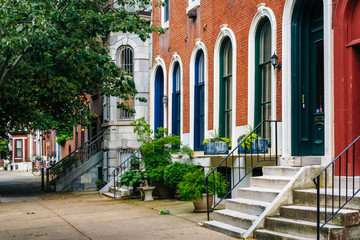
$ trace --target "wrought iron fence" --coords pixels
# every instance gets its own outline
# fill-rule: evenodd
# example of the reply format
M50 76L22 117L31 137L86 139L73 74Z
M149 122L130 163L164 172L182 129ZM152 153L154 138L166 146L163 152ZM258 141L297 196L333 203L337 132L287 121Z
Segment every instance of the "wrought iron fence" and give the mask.
M84 163L97 153L101 151L101 147L103 140L103 130L89 140L62 159L54 165L46 169L46 190L48 191L52 190L55 191L55 186L57 181L70 173L75 169Z
M210 221L210 213L225 199L231 196L231 192L250 174L252 173L255 168L261 166L260 164L264 162L273 162L277 165L279 149L278 148L278 123L282 121L272 120L264 120L255 127L255 128L246 135L239 138L237 147L230 152L204 179L206 185L207 203L207 217ZM221 196L214 197L212 202L209 201L209 194L213 193L217 193L219 189L223 188L224 183L227 190L226 193ZM225 181L221 178L216 177L216 173L220 171L220 169L226 180L227 178L231 181ZM232 168L228 168L229 164L232 166L238 166L237 172ZM235 178L235 172L237 175Z
M330 163L313 179L316 186L317 194L317 239L320 239L320 231L333 218L360 190L360 185L355 189L355 176L360 174L359 170L360 166L359 160L360 150L360 136L358 136L351 144ZM321 205L323 206L324 214L321 214ZM323 194L321 198L321 190Z

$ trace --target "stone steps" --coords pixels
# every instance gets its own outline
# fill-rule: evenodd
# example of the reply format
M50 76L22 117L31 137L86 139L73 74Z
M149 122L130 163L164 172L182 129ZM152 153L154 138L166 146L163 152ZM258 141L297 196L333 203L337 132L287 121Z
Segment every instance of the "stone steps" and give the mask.
M295 235L300 236L305 238L309 238L316 239L316 234L317 232L316 227L316 223L314 222L305 221L297 219L291 219L280 217L266 217L266 229L287 234ZM328 239L329 236L331 236L331 239L346 239L346 229L347 228L328 224L321 229L321 239ZM268 239L267 237L261 238L256 234L256 238L260 240L263 239ZM257 230L256 233L257 234Z
M298 205L310 205L314 206L317 204L317 200L316 196L317 194L316 189L303 189L299 190L294 190L293 193L294 203ZM360 210L360 193L358 193L348 204L347 202L346 208L349 209ZM327 189L327 206L332 206L332 191L331 189ZM325 189L321 188L323 189L320 189L320 201L321 199L320 205L323 206L325 205ZM340 190L336 189L335 188L334 195L334 206L339 206L339 199L337 196ZM345 203L346 201L346 191L342 190L340 191L341 197L341 205ZM348 192L348 198L353 195L352 194L352 190Z
M225 205L226 209L238 211L248 214L251 214L257 216L261 215L262 212L268 207L270 203L268 202L259 201L246 199L242 198L233 198L235 199L230 199L226 200Z
M307 238L291 234L281 233L264 229L262 229L256 231L256 235L257 239L276 240L313 240L313 238Z
M236 211L225 209L223 210L215 211L213 214L213 219L217 221L226 223L233 226L245 229L251 228L250 227L257 218L257 216L252 215L243 213Z
M244 229L237 227L221 222L214 220L212 221L208 221L203 223L203 226L209 229L226 234L233 237L238 238L242 238L244 234L246 231L246 229Z
M287 185L300 169L301 168L281 167L264 166L263 169L264 176L250 178L250 187L238 188L238 197L233 199L229 199L225 201L225 205L226 209L222 210L214 211L213 216L214 220L210 221L204 222L204 226L210 229L227 234L227 235L239 238L248 237L248 231L259 218L260 215L270 206L273 201L279 194L283 188ZM278 175L271 175L273 174L280 174Z
M293 205L289 206L282 206L280 209L280 215L285 218L296 219L300 219L305 221L309 221L316 222L317 220L317 208L312 206L300 206ZM360 220L359 211L353 210L343 209L338 212L336 216L330 221L330 224L341 226L354 226L359 224ZM321 214L320 212L321 219L325 219L325 208L320 208ZM332 215L331 209L327 209L327 217Z

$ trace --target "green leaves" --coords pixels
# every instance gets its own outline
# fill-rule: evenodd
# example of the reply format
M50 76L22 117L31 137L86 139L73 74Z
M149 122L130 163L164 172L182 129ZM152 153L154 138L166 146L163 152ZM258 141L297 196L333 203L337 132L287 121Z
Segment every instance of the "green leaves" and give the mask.
M119 9L108 9L108 0L69 0L65 1L43 0L20 0L16 1L0 0L0 134L5 137L7 130L17 126L25 127L31 130L59 129L64 124L85 124L89 122L90 114L86 98L89 94L98 93L115 96L122 98L127 97L135 98L137 93L133 78L120 70L111 60L108 54L109 50L104 44L109 33L118 31L136 33L143 40L148 39L153 31L162 31L160 27L150 26L148 22L137 14L126 11L124 4L136 4L139 0L119 1Z

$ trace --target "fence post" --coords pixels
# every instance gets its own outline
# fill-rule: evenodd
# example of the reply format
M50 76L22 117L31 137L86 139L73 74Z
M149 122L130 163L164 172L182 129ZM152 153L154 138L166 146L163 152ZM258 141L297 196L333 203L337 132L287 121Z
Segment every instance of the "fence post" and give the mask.
M44 169L42 166L41 171L41 188L43 192L45 189L45 185L44 187L45 183L44 177L45 179L44 173Z
M46 171L46 191L50 191L50 186L49 175L49 171Z

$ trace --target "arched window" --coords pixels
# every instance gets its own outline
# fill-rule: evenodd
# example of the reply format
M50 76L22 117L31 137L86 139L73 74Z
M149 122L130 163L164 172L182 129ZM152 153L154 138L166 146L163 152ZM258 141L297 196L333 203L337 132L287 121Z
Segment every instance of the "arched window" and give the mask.
M180 66L178 62L174 65L173 76L173 81L172 102L172 134L180 136L181 112L181 77Z
M119 48L118 61L119 68L128 74L128 75L133 76L134 71L133 70L134 63L133 50L131 47L127 46L123 46ZM118 114L117 119L120 120L129 120L133 119L134 116L135 115L125 109L122 109L118 108ZM125 100L121 98L118 104L123 104L127 107L131 109L135 108L134 107L134 98L129 96L129 99Z
M204 140L205 118L205 107L204 103L205 95L205 77L204 54L201 49L197 54L195 61L195 100L194 105L195 103L194 114L194 150L203 150L203 146L202 141Z
M155 97L154 106L155 110L154 119L154 132L158 134L158 128L160 127L164 127L164 105L162 101L162 100L164 96L164 75L162 67L158 67L155 77Z
M219 133L221 137L226 137L231 139L231 135L232 129L231 130L232 122L232 71L233 73L232 64L232 47L230 39L228 37L223 40L220 51L220 94L219 117Z
M256 53L255 64L256 68L255 79L255 107L254 126L258 125L262 120L271 120L271 55L271 26L269 21L266 17L260 24L256 36ZM265 123L266 128L262 129L262 133L264 138L270 138L270 125Z

